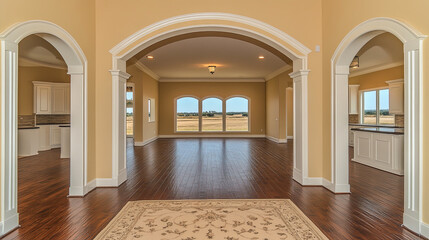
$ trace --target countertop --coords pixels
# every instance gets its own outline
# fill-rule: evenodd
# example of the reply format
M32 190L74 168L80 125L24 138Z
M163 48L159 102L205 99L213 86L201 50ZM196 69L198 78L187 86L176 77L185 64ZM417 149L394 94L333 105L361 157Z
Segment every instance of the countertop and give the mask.
M69 128L71 126L69 125L61 125L58 127L65 128Z
M361 127L359 128L354 128L350 129L353 131L357 131L374 132L378 133L391 134L402 135L404 134L404 130L403 128L381 127Z
M29 129L38 129L41 127L18 127L18 130Z
M37 124L35 125L60 125L71 124L69 123L39 123Z
M349 123L349 126L355 126L370 127L375 127L390 128L402 128L404 127L391 126L387 126L373 125L363 124L359 124Z

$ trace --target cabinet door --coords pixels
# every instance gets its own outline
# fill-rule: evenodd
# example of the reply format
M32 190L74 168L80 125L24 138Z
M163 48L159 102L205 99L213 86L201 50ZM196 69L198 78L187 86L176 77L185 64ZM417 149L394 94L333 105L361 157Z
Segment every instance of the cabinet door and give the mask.
M52 90L52 111L51 109L52 114L66 114L68 110L67 104L68 106L68 100L67 87L53 87Z
M59 125L51 125L50 133L51 135L50 140L51 146L52 148L56 148L60 147L61 143L61 127L60 129Z
M36 86L36 90L35 92L36 96L35 97L36 106L35 112L38 114L50 114L51 112L51 87L49 86Z
M389 89L389 112L392 114L403 114L404 110L404 90L403 83L396 83L394 84L390 84Z

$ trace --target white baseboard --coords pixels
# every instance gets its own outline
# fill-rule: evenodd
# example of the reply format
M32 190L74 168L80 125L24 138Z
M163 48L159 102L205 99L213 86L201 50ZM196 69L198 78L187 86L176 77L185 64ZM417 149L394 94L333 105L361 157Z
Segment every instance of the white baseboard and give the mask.
M322 178L322 186L329 190L330 191L337 194L348 193L350 193L350 185L348 184L342 184L344 185L339 184L335 184L328 180L324 178Z
M119 173L118 178L99 178L95 179L96 183L96 187L118 187L127 180L127 174L126 169L124 169Z
M97 187L96 183L96 179L91 180L93 181L88 182L86 186L85 187L85 195L93 190Z
M293 140L293 136L287 136L288 141L289 140Z
M142 142L134 142L134 146L144 146L158 139L158 136L154 136L156 137L153 137Z
M405 213L403 215L403 226L416 233L420 233L421 222L417 219Z
M420 234L424 237L429 239L429 224L427 224L423 222L420 223L421 227L421 232Z
M235 134L231 135L225 134L190 134L188 135L159 135L158 138L264 138L267 136L260 134L262 135L248 134Z
M69 188L69 192L68 196L71 197L82 197L86 194L85 189L85 187L81 187L81 186L76 187L70 186Z
M12 216L8 218L1 222L0 223L0 238L17 228L19 227L19 213L17 213Z
M293 179L299 183L299 184L303 185L303 181L302 174L301 170L300 170L296 168L294 168L293 171Z
M287 141L287 139L281 139L270 136L266 136L268 135L264 136L269 140L277 143L286 143Z
M323 178L319 177L305 177L307 178L303 178L303 185L312 186L323 186Z

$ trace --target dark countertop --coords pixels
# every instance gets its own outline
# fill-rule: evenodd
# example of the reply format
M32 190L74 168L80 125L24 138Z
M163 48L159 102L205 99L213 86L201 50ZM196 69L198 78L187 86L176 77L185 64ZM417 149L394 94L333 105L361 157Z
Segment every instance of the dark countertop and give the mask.
M61 125L58 127L65 128L69 128L71 126L69 125Z
M69 124L71 123L38 123L35 125L62 125Z
M377 127L362 127L358 128L354 128L350 129L353 131L357 131L374 132L379 133L390 134L403 135L404 133L404 129L402 128L395 128Z
M373 125L361 124L349 123L349 126L355 126L370 127L375 127L390 128L402 128L404 127L391 126L387 126Z
M18 127L19 130L26 129L38 129L41 127Z

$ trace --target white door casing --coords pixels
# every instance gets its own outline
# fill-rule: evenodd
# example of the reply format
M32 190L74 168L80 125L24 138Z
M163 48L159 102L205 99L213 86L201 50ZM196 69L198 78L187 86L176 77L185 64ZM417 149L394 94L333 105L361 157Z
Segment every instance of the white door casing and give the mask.
M394 35L404 43L404 115L405 119L404 150L404 173L405 177L404 202L404 226L418 233L421 233L422 217L422 113L422 42L426 37L411 27L397 20L389 18L374 18L361 23L346 35L336 50L331 60L331 105L332 109L331 116L331 156L331 180L332 190L337 193L350 193L348 162L348 148L347 143L348 135L348 97L347 93L348 85L349 65L356 53L369 41L380 34L388 32Z
M39 20L23 22L12 26L0 34L1 48L1 140L1 207L0 237L19 226L19 215L17 211L17 97L18 75L18 45L21 40L29 35L36 34L47 41L57 49L65 61L68 67L68 73L71 78L71 145L70 168L70 181L69 196L83 196L86 194L87 138L87 61L83 52L72 36L59 26L50 22Z
M309 71L307 68L307 57L311 50L287 34L276 28L258 20L238 15L223 13L195 13L173 17L153 24L144 28L130 36L111 49L113 65L111 70L113 87L112 98L112 127L113 131L112 148L112 176L114 181L119 185L126 180L126 172L121 167L125 161L125 144L123 139L126 139L123 131L124 127L122 123L125 118L125 113L122 109L123 100L121 98L126 94L117 92L122 90L123 81L127 79L126 66L126 61L142 50L158 42L172 37L195 32L204 32L208 31L234 33L252 38L267 44L279 51L293 61L293 71L290 75L294 80L294 122L300 123L298 127L294 124L295 132L294 140L301 144L294 144L294 166L300 166L294 168L294 179L304 186L308 181L308 129L307 84ZM193 25L171 29L171 25L179 23L201 21L202 19L207 22L212 21L224 20L223 24L214 23L202 25L198 22ZM284 45L267 36L272 35L288 44L298 51L298 53L294 52ZM250 27L238 27L231 24L227 24L228 21L245 25ZM161 33L146 39L148 35L150 35L156 31ZM161 31L164 28L169 28L169 30ZM259 31L252 30L256 28ZM129 49L124 53L125 49Z

